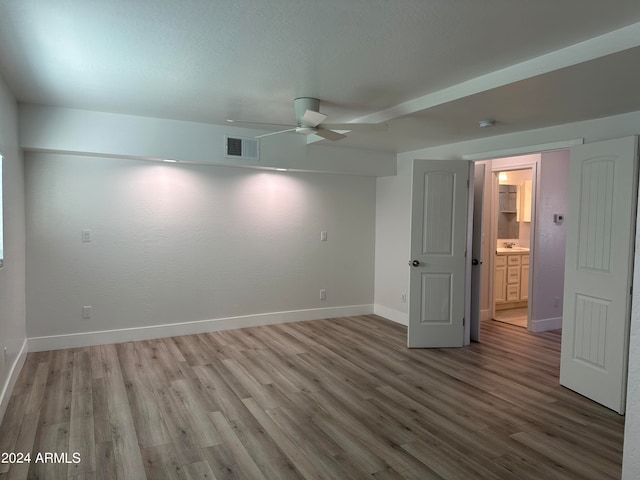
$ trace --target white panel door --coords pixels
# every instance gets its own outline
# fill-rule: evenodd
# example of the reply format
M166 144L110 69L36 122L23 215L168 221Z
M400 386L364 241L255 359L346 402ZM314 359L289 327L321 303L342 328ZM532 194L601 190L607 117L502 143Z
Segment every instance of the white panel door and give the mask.
M620 413L624 412L625 405L633 256L637 191L637 139L632 137L576 146L571 149L569 180L569 200L567 216L567 233L560 383L577 392Z
M470 163L466 161L437 161L415 160L413 167L411 231L410 289L408 347L462 347L464 340L464 321L465 309L468 302L466 284L467 263L465 252L467 241L469 173Z

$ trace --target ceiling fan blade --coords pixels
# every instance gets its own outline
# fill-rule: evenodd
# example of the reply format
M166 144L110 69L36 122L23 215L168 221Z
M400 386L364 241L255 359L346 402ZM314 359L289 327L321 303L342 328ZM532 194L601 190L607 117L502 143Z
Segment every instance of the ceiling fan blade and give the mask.
M371 132L384 131L388 129L387 123L324 123L321 127L333 130L343 130L363 132Z
M296 128L293 128L285 130L278 131L260 135L255 137L253 137L257 139L275 135L282 134L280 133L294 132L297 130L297 126Z
M332 141L336 141L341 139L346 138L346 135L327 129L323 128L318 128L316 134L324 138Z
M273 123L245 121L228 119L226 121L229 123L234 124L251 125L266 126L289 127L293 128L297 125Z
M322 113L310 110L306 110L304 114L302 119L302 123L309 126L316 127L328 117Z

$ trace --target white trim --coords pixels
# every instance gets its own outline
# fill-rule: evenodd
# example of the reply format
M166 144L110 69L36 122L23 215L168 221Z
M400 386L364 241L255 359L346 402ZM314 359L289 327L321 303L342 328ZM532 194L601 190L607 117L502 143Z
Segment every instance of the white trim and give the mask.
M583 144L585 139L574 139L572 140L562 141L550 143L512 148L487 152L476 153L463 155L461 159L474 161L487 160L491 160L508 157L535 154L552 151L569 149L571 146Z
M380 316L397 323L407 326L409 325L408 313L402 312L379 304L375 304L373 313Z
M483 321L490 320L491 318L490 309L485 309L480 311L480 317L481 321Z
M22 346L11 367L4 385L0 394L0 423L3 418L7 408L13 389L26 359L27 351L27 339L24 339Z
M346 306L267 313L178 323L110 330L28 338L28 348L30 352L64 349L151 339L251 327L311 320L372 314L374 309L372 304Z
M551 330L562 329L562 317L555 317L546 319L534 320L530 322L531 331L537 333L546 331Z

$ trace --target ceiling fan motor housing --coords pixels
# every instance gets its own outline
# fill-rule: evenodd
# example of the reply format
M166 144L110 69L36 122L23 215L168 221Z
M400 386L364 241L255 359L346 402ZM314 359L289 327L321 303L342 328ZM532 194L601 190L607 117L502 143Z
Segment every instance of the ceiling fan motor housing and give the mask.
M312 127L315 125L305 125L303 118L306 111L309 110L315 112L319 112L320 101L316 98L304 97L299 97L294 100L294 110L296 119L300 126L301 127Z

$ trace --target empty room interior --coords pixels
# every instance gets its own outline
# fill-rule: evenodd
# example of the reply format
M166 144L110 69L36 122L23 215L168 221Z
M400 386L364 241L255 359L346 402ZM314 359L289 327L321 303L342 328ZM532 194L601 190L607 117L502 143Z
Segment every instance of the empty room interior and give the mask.
M637 224L640 118L640 6L637 1L477 2L354 0L334 1L0 0L0 479L595 479L640 479L640 290Z

